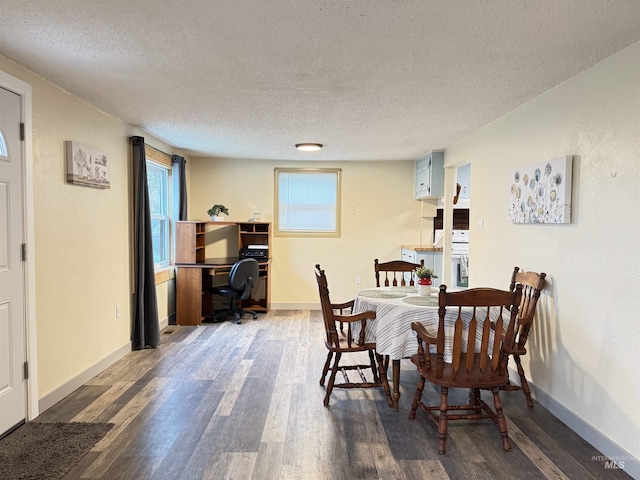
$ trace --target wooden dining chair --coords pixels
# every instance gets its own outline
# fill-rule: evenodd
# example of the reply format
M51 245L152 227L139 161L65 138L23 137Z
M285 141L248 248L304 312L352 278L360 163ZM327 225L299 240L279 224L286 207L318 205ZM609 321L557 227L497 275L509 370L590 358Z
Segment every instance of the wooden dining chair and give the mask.
M424 267L424 259L421 259L419 264L417 264L401 260L397 260L380 263L378 259L374 259L374 267L376 282L376 287L381 287L380 276L381 278L381 271L384 275L384 287L395 286L407 286L407 276L409 279L408 286L415 286L415 269L419 267Z
M527 403L529 407L533 407L534 403L531 397L530 389L523 369L521 363L521 356L526 355L526 345L530 329L535 316L536 306L541 293L546 283L546 273L522 272L516 265L512 274L510 286L510 290L514 291L517 285L522 285L522 295L518 313L517 322L513 343L510 354L514 359L520 379L520 385L516 385L508 381L502 388L504 390L522 390L526 398Z
M498 425L504 451L509 451L511 447L499 392L508 379L507 363L508 353L505 347L512 344L522 292L522 285L517 285L514 292L487 288L477 288L456 292L446 292L446 285L441 285L439 293L439 320L436 337L429 333L421 323L413 322L411 326L418 338L418 353L412 356L411 360L416 366L420 376L408 418L413 419L419 406L438 427L438 452L446 453L446 435L449 420L492 418ZM467 405L448 405L448 392L450 388L471 388L473 392ZM421 399L426 380L440 387L440 404L435 406L427 406ZM480 398L480 389L489 389L493 392L494 410Z
M315 265L315 270L323 316L326 336L325 343L328 353L319 384L323 386L327 374L331 368L323 405L328 406L333 388L364 388L383 387L389 406L393 405L385 367L382 360L382 356L377 354L375 342L365 342L365 333L367 322L375 319L376 314L371 310L349 315L335 313L338 309L353 308L353 300L339 304L332 303L330 299L328 285L324 270L319 265ZM342 354L349 354L368 353L369 359L369 364L340 364ZM347 325L347 335L338 335L337 325L341 322ZM356 322L360 324L357 338L353 338L352 327ZM345 382L336 383L336 376L339 369L342 374ZM357 381L350 380L347 371L356 371ZM371 369L372 380L368 380L364 373L367 369Z

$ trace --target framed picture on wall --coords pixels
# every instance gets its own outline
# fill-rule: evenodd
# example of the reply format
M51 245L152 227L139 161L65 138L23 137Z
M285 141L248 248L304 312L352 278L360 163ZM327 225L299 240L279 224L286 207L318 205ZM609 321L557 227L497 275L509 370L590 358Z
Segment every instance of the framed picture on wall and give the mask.
M539 224L566 224L571 222L572 156L568 155L519 168L512 172L509 190L509 197L508 218L511 223Z
M109 169L107 155L100 151L74 141L66 141L67 181L69 183L97 188L106 189L110 188Z

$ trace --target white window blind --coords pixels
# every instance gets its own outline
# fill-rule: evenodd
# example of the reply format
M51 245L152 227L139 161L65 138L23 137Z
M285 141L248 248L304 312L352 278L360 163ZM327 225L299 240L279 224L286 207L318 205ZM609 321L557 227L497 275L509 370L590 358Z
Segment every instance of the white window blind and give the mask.
M340 236L340 169L276 169L276 234L285 235L314 236Z
M155 269L163 268L168 266L170 262L170 228L169 205L169 173L167 168L151 161L147 161L147 177L149 192L149 199L151 218L154 265Z

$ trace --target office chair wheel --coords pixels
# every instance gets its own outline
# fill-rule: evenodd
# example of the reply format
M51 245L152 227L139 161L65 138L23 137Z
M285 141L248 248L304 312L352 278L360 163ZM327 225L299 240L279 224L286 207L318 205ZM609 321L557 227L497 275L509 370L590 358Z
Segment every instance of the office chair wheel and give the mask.
M255 313L253 313L253 318L255 321L258 317L259 316Z
M240 324L242 323L240 317L240 316L237 312L235 315L235 319L234 323L236 324Z

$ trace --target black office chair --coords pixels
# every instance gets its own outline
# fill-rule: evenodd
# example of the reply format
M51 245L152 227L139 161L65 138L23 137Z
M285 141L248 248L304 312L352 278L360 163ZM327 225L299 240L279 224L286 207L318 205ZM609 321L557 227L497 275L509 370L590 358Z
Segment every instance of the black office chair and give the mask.
M219 321L218 319L222 317L235 316L235 324L241 324L240 318L244 314L252 314L253 319L257 319L257 313L249 310L242 310L240 302L249 298L251 291L256 285L258 280L259 274L258 262L254 259L241 259L233 265L229 273L228 280L229 284L212 288L212 293L226 297L231 299L229 310L219 312L214 315L214 321Z

